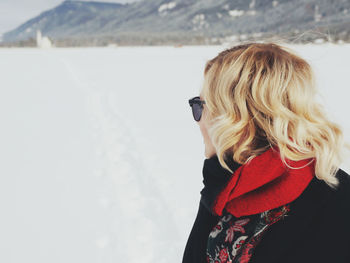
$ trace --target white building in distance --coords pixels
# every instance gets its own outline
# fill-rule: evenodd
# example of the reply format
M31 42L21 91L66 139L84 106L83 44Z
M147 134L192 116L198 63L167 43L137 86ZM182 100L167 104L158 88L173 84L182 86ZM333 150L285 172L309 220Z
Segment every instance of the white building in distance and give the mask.
M43 38L42 34L40 30L37 30L37 35L36 40L38 49L39 48L50 48L52 47L52 43L49 38L44 36Z

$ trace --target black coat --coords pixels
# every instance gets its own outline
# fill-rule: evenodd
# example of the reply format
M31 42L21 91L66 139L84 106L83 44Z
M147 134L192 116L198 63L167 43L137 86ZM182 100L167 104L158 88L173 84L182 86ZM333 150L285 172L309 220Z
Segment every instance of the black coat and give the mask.
M264 234L261 241L254 250L253 255L249 263L308 263L312 262L323 263L350 263L350 176L340 168L336 175L340 182L339 186L335 191L324 182L314 177L302 194L297 199L290 203L291 210L288 216L274 224ZM184 251L182 263L206 263L206 248L209 234L221 217L212 214L210 208L216 196L223 188L231 174L220 165L216 156L209 159L205 159L203 167L203 187L198 211ZM228 165L235 171L240 165L234 162Z

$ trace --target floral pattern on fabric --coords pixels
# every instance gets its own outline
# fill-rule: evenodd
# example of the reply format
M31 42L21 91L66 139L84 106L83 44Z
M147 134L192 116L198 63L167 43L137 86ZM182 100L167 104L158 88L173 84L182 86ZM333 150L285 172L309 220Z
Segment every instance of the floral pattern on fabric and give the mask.
M206 256L208 263L244 263L249 262L255 248L261 239L266 230L272 225L287 215L290 210L289 204L257 214L236 218L225 210L222 216L216 225L214 226L209 234L207 245Z

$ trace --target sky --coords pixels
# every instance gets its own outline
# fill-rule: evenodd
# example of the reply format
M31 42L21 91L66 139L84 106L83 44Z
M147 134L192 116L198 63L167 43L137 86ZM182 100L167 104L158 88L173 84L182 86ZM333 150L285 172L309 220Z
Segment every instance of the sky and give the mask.
M4 0L0 0L0 35L15 28L21 24L34 17L38 15L42 12L52 8L60 4L64 0ZM96 2L105 2L128 3L135 2L141 0L93 0Z

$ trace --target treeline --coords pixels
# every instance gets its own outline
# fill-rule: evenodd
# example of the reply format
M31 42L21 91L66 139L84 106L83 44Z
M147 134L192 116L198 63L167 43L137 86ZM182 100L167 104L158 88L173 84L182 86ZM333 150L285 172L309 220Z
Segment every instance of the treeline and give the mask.
M285 33L272 32L266 33L259 33L243 34L234 36L234 40L228 34L211 37L206 36L202 34L188 34L181 32L159 33L140 32L138 33L133 32L129 33L121 33L117 35L88 37L64 38L53 39L49 37L55 47L87 47L118 46L145 46L168 45L180 46L183 45L218 45L229 42L272 40L281 40L287 43L296 43L300 44L311 43L320 43L324 42L333 43L350 43L350 31L338 29L332 29L328 28L320 28L312 30L300 31L296 31ZM36 47L36 41L33 37L28 39L14 42L0 43L0 47Z

